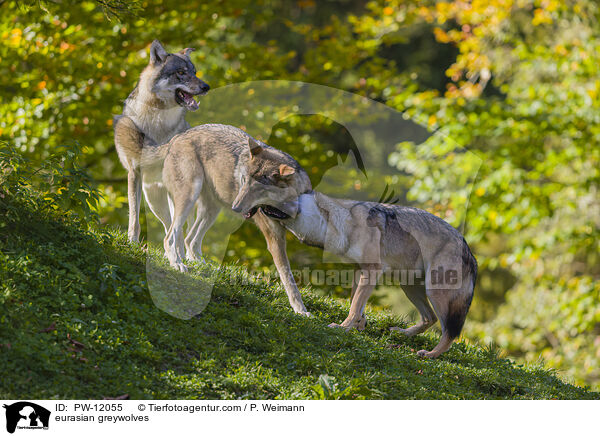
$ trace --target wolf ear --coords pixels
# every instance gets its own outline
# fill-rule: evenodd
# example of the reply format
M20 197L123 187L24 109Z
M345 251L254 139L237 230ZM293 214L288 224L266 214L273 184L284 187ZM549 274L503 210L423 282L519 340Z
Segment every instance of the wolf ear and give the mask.
M188 58L189 60L191 52L195 51L195 49L193 48L185 48L178 53Z
M263 147L257 142L253 138L249 137L248 140L249 149L251 154L251 158L257 155L263 151Z
M154 40L151 45L150 50L150 59L152 64L156 64L164 62L168 54L162 45L159 40Z
M295 173L295 169L292 167L285 164L281 164L279 167L279 174L283 177L290 176L294 174Z

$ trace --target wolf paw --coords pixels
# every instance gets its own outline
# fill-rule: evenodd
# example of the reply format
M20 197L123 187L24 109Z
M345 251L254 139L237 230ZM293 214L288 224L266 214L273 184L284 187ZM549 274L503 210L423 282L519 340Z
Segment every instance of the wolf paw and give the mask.
M182 263L178 263L174 265L173 264L173 269L174 268L179 271L184 273L188 272L188 269L186 265Z
M309 318L313 316L310 312L306 311L300 311L298 312L295 313L301 316L304 316Z
M438 356L434 353L426 350L420 350L416 353L419 357L428 358L434 358Z
M191 254L193 255L188 254L187 256L186 254L186 260L199 263L200 264L206 264L206 262L202 257L198 256Z
M395 331L408 337L416 335L415 334L413 329L412 332L410 328L405 329L398 327L390 327L389 331Z
M339 328L344 330L347 332L357 327L355 326L346 326L343 324L332 323L328 325L328 327L333 328Z
M203 257L201 252L196 251L189 247L186 247L185 251L186 253L186 260L201 263L203 264L206 263Z

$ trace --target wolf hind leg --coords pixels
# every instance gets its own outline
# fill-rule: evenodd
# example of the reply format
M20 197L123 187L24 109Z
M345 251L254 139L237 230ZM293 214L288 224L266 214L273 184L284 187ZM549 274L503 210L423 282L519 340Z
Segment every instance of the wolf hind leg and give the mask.
M151 211L162 223L166 234L171 224L171 207L167 189L159 184L155 183L150 185L144 185L143 189L146 200Z
M435 358L450 349L455 339L459 336L465 321L466 317L473 295L473 283L469 280L465 280L461 289L428 289L426 293L440 321L442 333L439 343L431 351L423 350L418 351L418 355L422 357Z
M391 327L390 331L397 331L409 337L422 333L436 323L437 319L436 315L429 303L427 297L425 285L405 285L402 288L408 298L418 310L421 318L419 322L409 328L403 329L399 327Z
M196 214L196 218L192 226L188 228L188 233L185 239L186 259L194 261L202 261L202 253L201 251L203 238L207 231L214 223L221 209L215 202L201 196L197 202Z
M164 248L171 265L180 271L186 272L187 268L183 263L184 248L183 231L183 227L200 193L202 185L201 179L189 184L182 184L177 187L172 196L173 200L173 219L164 239Z

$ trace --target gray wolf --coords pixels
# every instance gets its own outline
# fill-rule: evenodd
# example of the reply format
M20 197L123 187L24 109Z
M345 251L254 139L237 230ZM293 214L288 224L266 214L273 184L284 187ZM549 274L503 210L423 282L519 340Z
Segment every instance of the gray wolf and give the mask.
M173 136L190 128L184 117L187 110L194 111L198 109L198 103L194 100L194 96L207 94L210 86L196 77L196 70L190 59L191 48L187 48L177 53L167 53L159 41L155 39L150 48L150 62L142 72L137 86L125 101L122 115L115 117L114 122L115 146L121 162L128 172L128 192L129 216L128 237L130 241L138 241L140 232L139 215L142 188L151 210L163 223L165 230L169 228L171 221L170 210L166 191L160 181L148 182L149 178L140 172L141 155L144 150L150 150L169 141Z
M172 221L164 238L164 249L171 265L182 272L188 270L183 262L184 248L189 258L200 252L203 238L207 230L211 227L222 208L230 209L241 187L255 176L246 169L259 149L261 154L271 156L262 170L269 174L268 182L277 186L279 190L288 190L289 197L312 190L308 176L300 170L300 166L292 157L253 138L242 130L232 126L216 124L208 124L194 127L176 136L167 144L149 149L142 155L141 166L148 183L163 183L173 207ZM262 213L252 213L245 217L253 220L265 237L268 249L271 253L292 307L295 312L306 316L310 315L306 310L292 274L286 252L285 228L280 222L269 218ZM194 205L197 211L196 218L184 239L183 226ZM287 182L283 180L292 172L297 172L297 176Z
M376 284L376 280L384 271L395 270L419 271L423 280L401 285L402 289L421 314L421 319L417 324L406 329L391 328L410 337L423 332L439 319L442 332L440 341L432 351L419 350L419 356L434 358L448 350L461 331L472 300L477 271L477 263L462 235L445 221L423 210L415 208L371 202L337 199L315 191L301 192L296 188L298 181L307 178L302 168L282 166L282 177L274 173L273 168L282 165L268 150L255 149L251 160L247 161L247 174L231 209L248 218L259 211L280 223L303 243L321 248L360 265L359 278L354 284L349 315L340 325L332 323L332 327L364 329L366 322L364 311L366 303Z

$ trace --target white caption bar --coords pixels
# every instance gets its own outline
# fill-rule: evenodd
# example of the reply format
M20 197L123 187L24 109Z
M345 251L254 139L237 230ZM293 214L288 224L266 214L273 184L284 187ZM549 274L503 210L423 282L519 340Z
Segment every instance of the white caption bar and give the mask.
M130 435L138 433L163 435L173 431L177 434L258 434L262 435L327 434L381 435L388 434L437 434L441 431L445 435L483 435L531 434L560 435L577 433L600 434L598 419L599 401L259 401L168 401L150 400L144 401L122 400L90 401L2 400L5 413L0 414L1 435L6 430L20 436L35 435ZM41 434L34 430L44 430Z

